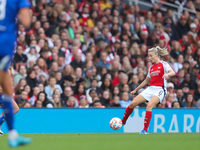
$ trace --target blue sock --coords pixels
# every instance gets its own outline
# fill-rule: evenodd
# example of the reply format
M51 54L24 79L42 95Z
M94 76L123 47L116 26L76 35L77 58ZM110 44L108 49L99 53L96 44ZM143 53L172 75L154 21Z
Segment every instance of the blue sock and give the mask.
M3 105L5 117L6 117L8 128L9 130L13 130L14 129L13 124L14 117L13 116L13 107L11 102L12 100L12 96L4 95Z
M0 118L0 127L2 125L5 120L6 120L5 115L1 115Z

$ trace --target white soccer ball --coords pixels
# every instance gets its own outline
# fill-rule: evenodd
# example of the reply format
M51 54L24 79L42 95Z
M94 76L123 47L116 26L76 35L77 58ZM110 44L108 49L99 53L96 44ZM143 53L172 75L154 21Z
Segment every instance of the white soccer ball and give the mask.
M110 122L110 126L113 130L117 130L121 128L122 126L122 122L120 118L115 117L111 119Z

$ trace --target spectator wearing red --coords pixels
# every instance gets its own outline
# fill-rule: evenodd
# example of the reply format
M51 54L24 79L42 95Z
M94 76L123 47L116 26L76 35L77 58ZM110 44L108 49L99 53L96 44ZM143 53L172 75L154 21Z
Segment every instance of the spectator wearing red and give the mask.
M27 100L29 100L31 96L31 89L29 85L27 84L25 85L23 91L24 89L27 93Z
M124 72L122 75L121 73L119 80L120 78L120 82L117 86L119 87L120 91L121 94L123 91L123 86L128 83L128 74L127 76Z
M74 92L74 96L79 102L79 100L82 95L86 95L85 87L83 85L79 84L76 88Z
M77 15L78 17L78 15L75 10L76 10L75 5L72 3L70 3L69 6L69 8L66 12L66 16L68 21L72 19L74 15Z
M178 40L181 45L182 49L183 52L184 50L189 43L189 40L187 34L183 34L181 39Z
M37 20L33 23L33 26L31 30L30 29L29 34L33 34L31 33L36 34L37 32L37 31L41 26L41 22Z
M83 10L81 11L81 15L79 20L80 24L80 25L84 25L87 21L90 16L89 13L89 6L90 5L86 4L83 6Z
M169 93L167 97L166 103L169 109L170 107L171 109L172 105L173 101L174 103L175 98L174 93Z
M196 44L199 39L198 35L197 34L197 27L195 23L191 23L190 25L190 29L191 29L188 33L189 44L190 43L194 46L192 47L197 47L197 45Z
M36 102L38 99L37 99L39 92L40 92L39 87L35 86L33 89L33 96L29 99L29 103L30 102L32 106L34 106Z
M18 35L22 34L26 35L26 31L23 25L21 24L19 24L18 27Z
M165 47L168 47L170 39L169 35L165 32L165 27L163 26L160 27L160 32L159 39L160 39L164 40L165 44Z
M142 32L143 30L148 36L148 30L146 25L145 24L145 18L142 16L141 15L139 19L141 28Z
M122 71L124 73L126 72L122 70L117 70L114 75L112 83L112 87L114 87L118 84L120 83L119 77Z
M26 47L25 35L24 34L20 34L18 37L17 42L18 45L22 46L24 52L25 51Z

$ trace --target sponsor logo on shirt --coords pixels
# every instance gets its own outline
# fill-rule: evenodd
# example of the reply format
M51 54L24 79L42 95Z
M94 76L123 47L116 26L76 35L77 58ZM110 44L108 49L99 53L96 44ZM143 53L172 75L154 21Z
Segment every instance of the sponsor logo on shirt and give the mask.
M156 76L158 76L160 72L160 70L156 70L158 71L151 72L150 75L151 77Z

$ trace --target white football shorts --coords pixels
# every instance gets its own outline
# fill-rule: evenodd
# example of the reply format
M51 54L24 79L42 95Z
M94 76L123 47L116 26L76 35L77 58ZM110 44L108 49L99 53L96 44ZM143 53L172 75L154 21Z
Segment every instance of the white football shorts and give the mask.
M165 88L158 86L151 86L147 87L142 93L139 93L148 101L149 101L155 96L157 96L160 100L161 103L163 101L165 96L166 96L167 91L166 88Z

